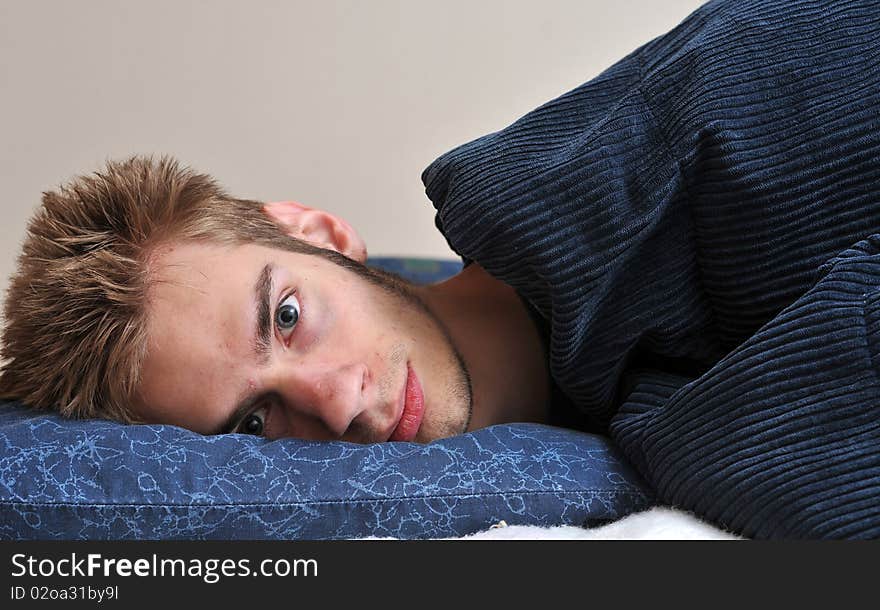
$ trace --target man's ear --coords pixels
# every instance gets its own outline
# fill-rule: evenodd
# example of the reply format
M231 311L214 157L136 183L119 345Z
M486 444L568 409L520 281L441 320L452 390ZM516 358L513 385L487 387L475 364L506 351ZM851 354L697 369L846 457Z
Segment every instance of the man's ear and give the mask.
M326 249L331 249L362 263L366 261L367 255L365 242L353 228L343 219L328 212L311 208L294 201L269 202L263 206L263 211L278 224L289 235Z

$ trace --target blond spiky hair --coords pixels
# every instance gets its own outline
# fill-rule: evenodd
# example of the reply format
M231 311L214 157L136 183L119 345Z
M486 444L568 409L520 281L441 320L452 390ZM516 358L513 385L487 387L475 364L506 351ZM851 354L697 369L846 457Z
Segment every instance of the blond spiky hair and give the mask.
M260 202L232 198L208 175L197 173L170 158L134 157L120 162L109 162L104 170L75 178L58 190L43 193L42 205L29 222L24 244L6 294L0 368L0 399L19 399L33 407L54 410L71 417L102 417L130 423L138 421L131 408L147 346L147 306L151 273L151 256L157 245L168 240L203 241L225 244L255 243L307 254L321 254L320 249L286 235L262 210Z

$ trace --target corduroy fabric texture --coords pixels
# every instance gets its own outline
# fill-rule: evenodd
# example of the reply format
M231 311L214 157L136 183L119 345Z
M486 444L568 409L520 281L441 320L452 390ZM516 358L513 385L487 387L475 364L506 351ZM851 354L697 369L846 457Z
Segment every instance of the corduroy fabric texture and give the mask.
M649 42L591 81L533 111L510 126L448 152L426 168L422 180L437 211L436 223L455 251L511 285L550 322L550 370L562 392L600 429L608 430L664 500L745 535L758 538L880 538L880 399L877 381L880 293L880 126L880 3L873 1L717 0L704 5L670 33Z

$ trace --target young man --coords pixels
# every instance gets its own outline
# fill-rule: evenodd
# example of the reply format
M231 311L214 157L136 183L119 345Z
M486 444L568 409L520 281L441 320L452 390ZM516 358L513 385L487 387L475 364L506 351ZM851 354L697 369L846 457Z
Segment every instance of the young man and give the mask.
M156 161L140 157L108 165L106 172L78 179L57 193L45 194L44 205L32 221L21 267L9 290L4 350L10 361L2 373L3 394L71 415L108 417L131 422L171 423L203 433L244 432L273 438L336 439L365 443L399 440L425 442L501 421L539 420L546 408L547 371L537 331L515 292L474 265L443 284L412 287L394 276L364 267L366 248L357 233L341 218L293 202L261 203L232 199L210 180L167 158ZM514 381L496 364L503 360L519 372Z
M363 267L365 246L342 219L288 202L261 206L230 198L208 180L169 163L134 159L44 197L7 299L2 394L67 413L175 423L206 433L229 431L360 441L429 440L495 423L577 412L595 429L607 431L655 487L660 498L748 536L880 536L880 418L876 372L880 331L880 196L880 46L880 6L871 1L710 1L670 33L645 45L595 79L536 110L508 127L441 156L422 175L441 231L469 265L460 275L436 286L416 287Z

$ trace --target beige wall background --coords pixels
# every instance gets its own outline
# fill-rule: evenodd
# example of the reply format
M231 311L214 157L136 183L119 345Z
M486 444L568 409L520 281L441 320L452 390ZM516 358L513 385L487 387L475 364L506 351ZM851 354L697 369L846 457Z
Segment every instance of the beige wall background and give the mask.
M77 174L96 170L108 159L139 153L171 153L187 164L212 174L235 195L263 200L293 199L340 214L361 232L372 255L453 256L433 224L433 210L419 177L425 166L446 150L511 123L526 112L589 79L644 42L673 28L703 0L333 0L317 1L151 0L147 2L112 0L0 0L0 164L2 196L0 203L0 276L5 290L30 215L39 204L40 194Z

